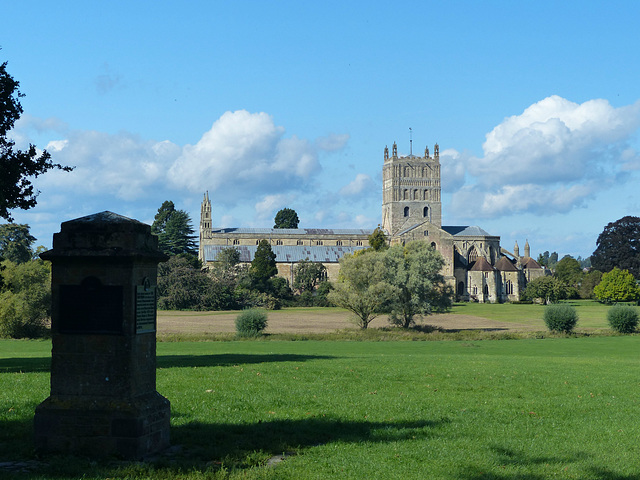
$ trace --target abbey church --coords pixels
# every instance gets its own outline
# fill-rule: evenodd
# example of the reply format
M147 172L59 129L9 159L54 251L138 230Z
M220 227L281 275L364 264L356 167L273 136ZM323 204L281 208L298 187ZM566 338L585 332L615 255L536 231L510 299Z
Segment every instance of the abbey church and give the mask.
M442 226L441 183L439 147L436 143L432 157L427 147L422 157L413 155L399 157L395 142L390 153L385 146L383 167L382 226L391 245L402 244L416 240L424 241L440 252L445 261L442 274L455 290L457 301L501 302L518 300L527 283L533 279L545 275L544 269L531 257L528 242L524 245L524 256L520 256L518 244L511 253L500 246L500 237L491 235L478 226ZM224 248L233 247L239 250L242 262L252 262L260 239L268 240L276 257L278 274L292 282L295 264L305 259L324 263L329 280L336 281L339 270L338 260L344 255L368 247L368 238L375 229L329 229L216 228L212 227L212 204L206 192L201 208L199 257L204 265L215 261L218 254Z

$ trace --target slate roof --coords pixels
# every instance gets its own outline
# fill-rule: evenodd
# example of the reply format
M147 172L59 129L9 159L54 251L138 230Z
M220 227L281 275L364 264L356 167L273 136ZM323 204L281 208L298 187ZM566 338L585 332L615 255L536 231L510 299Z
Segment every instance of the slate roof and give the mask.
M528 257L524 262L523 264L523 268L534 269L542 269L542 267L532 258Z
M442 229L448 233L454 236L487 236L491 237L493 236L481 228L477 226L442 226Z
M276 262L283 263L293 263L308 259L315 262L332 263L337 263L345 254L349 254L366 247L360 246L271 246L272 251L276 254ZM240 262L251 262L255 256L257 246L233 245L240 253ZM215 261L217 256L220 251L231 246L217 245L204 245L204 258L205 262Z
M212 229L212 233L217 234L244 234L268 236L271 235L275 236L282 235L307 235L311 236L320 235L371 235L375 229L332 229L312 228L286 229L264 228L237 228L231 227L229 228L216 228Z

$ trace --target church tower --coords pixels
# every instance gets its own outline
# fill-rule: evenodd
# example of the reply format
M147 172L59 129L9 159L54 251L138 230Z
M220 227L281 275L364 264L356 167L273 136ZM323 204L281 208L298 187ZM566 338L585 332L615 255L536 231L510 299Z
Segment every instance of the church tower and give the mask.
M210 199L209 199L208 190L204 195L203 201L201 205L200 227L200 231L199 254L200 259L204 259L203 252L203 247L204 243L202 239L211 238L212 226L212 211Z
M428 221L439 228L441 227L441 193L439 151L438 143L435 147L432 158L427 147L423 157L413 155L398 157L397 146L394 141L391 156L386 146L384 153L383 178L382 228L392 235L416 224Z

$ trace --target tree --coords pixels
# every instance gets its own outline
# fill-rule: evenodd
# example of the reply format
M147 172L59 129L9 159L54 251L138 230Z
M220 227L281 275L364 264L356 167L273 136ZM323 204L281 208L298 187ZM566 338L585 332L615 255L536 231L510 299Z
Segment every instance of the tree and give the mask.
M633 275L628 271L614 267L611 271L603 274L601 282L594 287L594 295L598 300L606 303L636 301L640 296L640 289L637 284Z
M267 240L264 239L259 242L254 258L251 263L250 269L250 273L255 283L255 285L259 290L264 291L268 289L268 280L277 274L276 260L276 256Z
M30 144L26 151L15 149L15 142L8 139L7 135L23 112L19 99L24 96L18 89L19 83L8 74L6 69L7 63L5 62L0 65L0 173L0 217L10 221L14 220L9 211L16 208L25 210L34 207L37 203L36 199L39 193L32 184L32 179L52 169L59 169L65 171L70 171L74 168L52 163L50 154L46 150L39 154L35 146Z
M600 283L603 275L599 270L591 270L584 276L582 280L579 289L580 298L587 299L593 298L594 294L594 287Z
M299 224L299 219L297 213L292 209L288 208L284 208L277 212L274 220L275 222L274 228L279 229L297 229Z
M224 295L224 290L216 289L212 279L199 269L193 267L187 258L179 256L173 256L167 261L158 265L158 307L163 309L186 310L201 310L218 309L227 307L227 299Z
M195 240L194 230L189 215L183 210L176 210L173 201L165 201L158 210L151 228L151 232L158 236L158 242L159 250L168 255L172 255L187 254L193 256L197 256L197 246Z
M29 226L25 224L17 224L9 223L0 225L0 259L10 260L15 263L23 263L27 262L33 258L32 244L37 239L29 234Z
M443 311L450 307L452 292L450 287L445 284L444 278L440 272L444 264L441 254L424 242L415 241L403 246L399 245L391 247L385 251L384 258L386 270L386 282L394 287L399 294L393 296L387 307L389 314L389 322L407 329L414 323L414 317L420 315L428 315L435 311Z
M567 288L561 281L556 278L548 276L533 279L526 287L523 293L523 298L531 300L538 298L543 300L545 304L554 303L562 299L568 298Z
M627 270L636 278L640 278L640 218L633 216L626 216L616 221L609 223L598 237L596 244L596 249L592 255L591 260L592 267L603 272L609 272L615 267L623 270Z
M294 277L293 284L293 288L301 292L312 292L315 288L326 276L326 268L322 263L309 261L308 258L296 264L293 273Z
M328 295L328 299L334 304L350 311L355 316L355 323L364 330L383 310L384 305L390 301L394 295L399 293L396 287L389 284L385 281L386 275L385 270L384 253L371 251L362 255L346 255L340 259L340 271L338 281L334 284L334 289Z
M0 337L22 338L27 337L33 338L43 336L46 330L46 323L50 315L51 297L50 274L50 263L37 259L18 264L5 259L2 263L2 268L3 285L0 294Z
M566 255L556 264L555 273L555 277L567 285L576 286L579 284L584 275L579 262L575 259L568 255Z
M388 243L386 235L384 231L379 225L372 233L368 238L369 246L375 251L380 251L384 250L388 248Z

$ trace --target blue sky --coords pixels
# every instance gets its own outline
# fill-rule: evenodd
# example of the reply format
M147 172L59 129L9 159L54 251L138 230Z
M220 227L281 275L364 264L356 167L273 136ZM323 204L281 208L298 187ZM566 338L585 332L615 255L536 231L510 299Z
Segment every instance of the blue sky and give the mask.
M24 114L11 134L21 147L31 142L50 151L55 161L77 167L73 173L50 172L34 182L41 192L36 209L13 212L17 222L29 224L38 244L48 246L63 221L106 210L150 223L164 199L189 212L197 229L203 192L208 190L213 203L213 225L272 227L275 213L284 206L297 210L303 227L374 228L381 220L381 171L384 147L397 141L400 154L409 154L409 127L413 132L414 154L439 142L443 175L443 225L477 225L500 237L506 249L529 240L533 256L546 250L585 257L594 251L596 238L607 223L637 213L640 207L638 137L640 122L639 1L578 2L280 1L169 1L58 2L1 0L4 23L0 38L0 59L20 84Z

